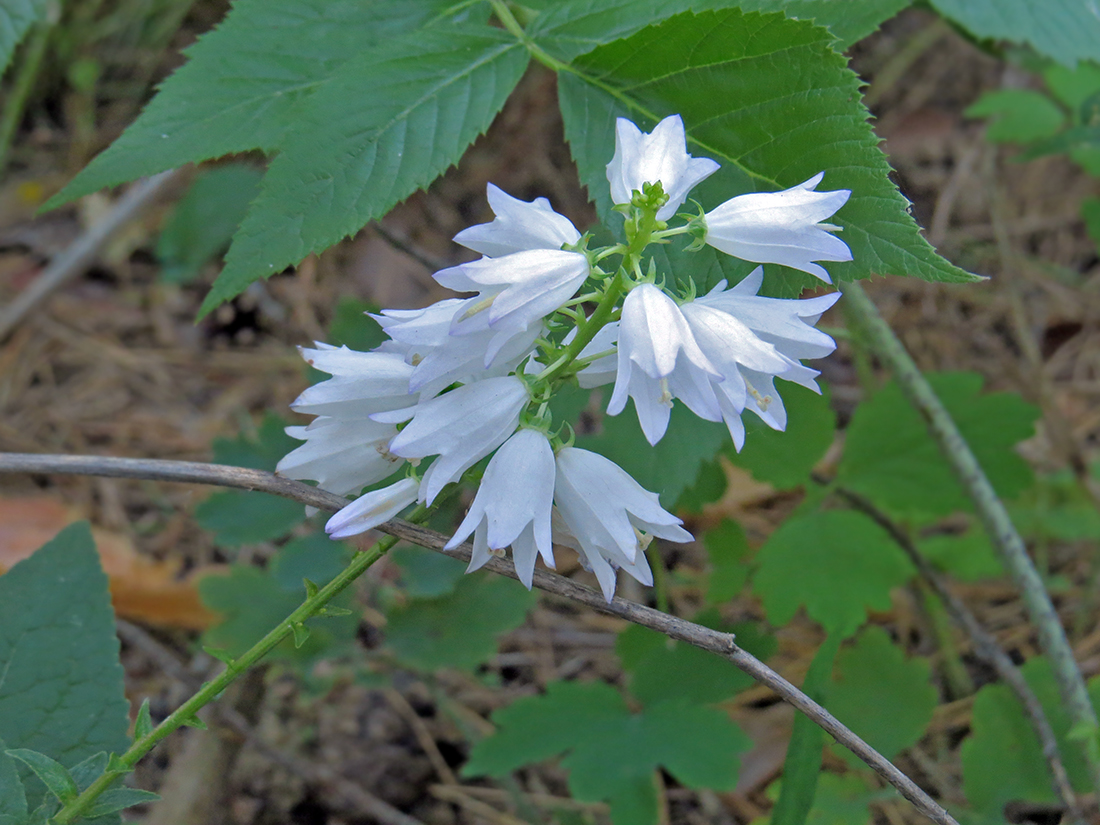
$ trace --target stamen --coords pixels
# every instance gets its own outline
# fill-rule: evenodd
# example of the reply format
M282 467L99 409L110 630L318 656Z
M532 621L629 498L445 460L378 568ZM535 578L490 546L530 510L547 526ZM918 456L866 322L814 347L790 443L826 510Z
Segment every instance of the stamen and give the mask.
M636 546L638 550L644 552L653 541L653 536L642 532L635 527L633 528L636 538Z
M774 399L772 396L763 396L758 392L746 378L745 380L745 384L749 393L756 402L761 411L766 412L768 407Z
M491 295L472 305L461 314L455 321L460 322L467 320L492 305L498 295Z
M659 380L659 385L661 389L661 394L659 398L659 403L664 406L670 408L673 406L672 401L673 397L669 390L666 377Z

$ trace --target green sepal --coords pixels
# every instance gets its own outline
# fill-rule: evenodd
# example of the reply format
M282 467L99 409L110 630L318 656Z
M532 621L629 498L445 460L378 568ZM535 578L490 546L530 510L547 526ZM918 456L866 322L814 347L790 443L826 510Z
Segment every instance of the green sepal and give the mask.
M12 749L4 752L9 756L19 760L28 766L46 786L53 795L63 803L67 803L79 796L79 790L75 781L67 769L62 765L48 756L29 749Z
M309 579L307 578L303 578L303 583L307 593L307 598L311 599L317 596L319 589L318 585Z
M120 775L124 775L132 772L133 766L127 766L117 754L111 753L108 758L107 765L103 772Z
M342 617L352 615L354 611L349 609L336 606L326 606L317 612L315 615L321 617Z
M135 721L134 732L134 739L138 740L142 739L150 733L154 727L151 717L150 706L150 702L147 697L142 703L140 707Z
M202 648L204 652L222 662L228 666L234 665L235 661L228 651L222 648L218 648L211 646L204 645Z
M296 648L301 648L309 638L311 631L301 622L290 624L294 639L294 644Z

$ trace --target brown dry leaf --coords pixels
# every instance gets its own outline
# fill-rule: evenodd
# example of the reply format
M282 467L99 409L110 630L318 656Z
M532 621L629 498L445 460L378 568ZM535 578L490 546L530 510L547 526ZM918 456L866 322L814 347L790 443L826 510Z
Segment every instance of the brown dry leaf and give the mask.
M147 559L138 553L128 536L94 527L92 531L103 567L108 576L115 611L120 617L159 626L196 630L207 628L217 618L201 604L196 585L197 578L215 571L211 568L197 571L183 580L178 578L178 563ZM64 526L83 517L79 512L52 498L30 497L0 498L0 574L26 558L56 535Z

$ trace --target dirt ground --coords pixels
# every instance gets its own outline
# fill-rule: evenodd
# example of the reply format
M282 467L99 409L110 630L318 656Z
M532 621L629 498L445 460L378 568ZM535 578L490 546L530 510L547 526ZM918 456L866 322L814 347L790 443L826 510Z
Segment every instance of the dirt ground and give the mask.
M534 68L489 131L449 173L371 227L286 275L276 276L196 326L193 320L206 287L158 283L153 245L168 204L152 209L107 247L88 274L57 292L0 344L0 451L209 460L214 437L234 435L268 409L284 413L306 381L294 347L321 337L339 298L352 296L386 307L417 307L445 296L429 274L470 256L449 239L460 229L489 217L484 195L487 180L524 199L545 196L580 227L595 219L563 141L552 74ZM854 67L866 81L877 128L917 219L946 258L991 278L986 283L949 288L896 277L875 278L868 290L923 368L980 371L990 388L1016 391L1044 408L1043 425L1024 451L1038 469L1085 466L1096 458L1100 416L1100 261L1077 213L1081 198L1097 194L1097 184L1061 157L1018 164L961 113L981 92L1026 80L922 12L911 10L854 49ZM318 696L288 675L268 670L225 700L237 709L214 714L211 734L186 730L162 747L138 769L138 786L160 789L166 801L144 816L149 823L327 823L388 821L375 804L378 799L429 825L517 822L516 793L547 810L562 806L600 815L602 808L568 801L563 772L552 767L520 772L513 788L456 780L469 730L484 730L489 712L560 677L620 678L612 646L619 623L545 598L524 627L506 636L491 670L508 675L501 690L462 674L440 673L431 681L400 673L390 690L369 689L344 678ZM101 102L91 134L73 132L75 101L47 87L30 109L6 177L0 178L0 302L12 299L105 208L107 194L37 218L33 208L133 117L134 100ZM38 494L63 503L109 533L124 535L148 560L177 560L185 570L225 561L190 515L208 491L199 487L104 479L0 477L0 499ZM778 774L791 724L791 712L761 688L742 693L730 709L757 743L735 792L722 795L670 787L667 802L674 823L746 823L768 810L763 788ZM125 622L121 632L130 696L153 696L154 717L174 707L218 664L196 649L190 631ZM899 764L947 803L959 799L958 743L969 724L969 699L939 707L927 740L902 757ZM1013 654L1034 656L1035 644L1011 587L987 583L958 590ZM724 504L759 540L792 504L746 478L735 478ZM769 663L790 679L800 680L820 640L813 625L796 623L778 631L781 652ZM844 343L821 367L843 421L862 394L851 353ZM875 616L916 652L932 651L915 595L900 592L892 613ZM146 83L179 62L175 50L218 17L218 4L199 4L158 59ZM1100 634L1083 633L1076 644L1088 677L1100 672ZM916 822L920 818L901 803L885 802L875 809L880 822ZM1073 583L1085 582L1086 565L1068 551L1054 560ZM746 601L728 607L732 618L763 618L759 605ZM368 604L385 565L369 572L361 587ZM702 549L679 554L677 564L702 567ZM821 324L843 326L835 310ZM1080 586L1060 604L1070 611Z

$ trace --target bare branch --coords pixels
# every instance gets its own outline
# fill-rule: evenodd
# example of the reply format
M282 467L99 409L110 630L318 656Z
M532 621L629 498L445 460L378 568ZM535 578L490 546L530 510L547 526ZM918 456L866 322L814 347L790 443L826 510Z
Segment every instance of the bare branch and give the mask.
M547 571L535 570L534 587L618 617L724 657L755 680L766 685L807 716L893 786L923 814L940 825L959 825L954 818L906 775L812 699L735 643L734 635L714 630L617 597L608 603L598 591ZM349 500L307 485L258 470L202 463L86 456L48 455L0 453L0 473L59 473L188 482L261 491L283 496L333 513L347 504ZM449 536L396 519L377 527L382 532L465 561L470 559L471 545L464 544L452 551L443 551ZM513 565L495 557L484 568L517 580Z

